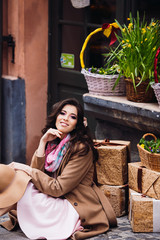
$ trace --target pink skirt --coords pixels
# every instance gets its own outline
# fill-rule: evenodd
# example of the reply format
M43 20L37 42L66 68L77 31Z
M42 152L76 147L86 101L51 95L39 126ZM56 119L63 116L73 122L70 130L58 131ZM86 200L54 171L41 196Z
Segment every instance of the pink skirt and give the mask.
M69 238L75 231L82 230L81 223L79 215L74 208L67 199L54 198L38 191L31 182L28 185L26 190L23 196L17 204L17 215L19 224L21 229L24 233L29 239L42 239L63 240Z

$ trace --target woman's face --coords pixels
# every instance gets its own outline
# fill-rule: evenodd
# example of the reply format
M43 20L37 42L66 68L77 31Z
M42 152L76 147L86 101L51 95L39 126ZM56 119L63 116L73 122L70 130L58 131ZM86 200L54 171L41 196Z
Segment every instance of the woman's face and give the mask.
M57 129L63 133L67 134L71 132L72 130L76 128L77 121L78 115L77 108L75 106L71 105L65 105L62 109L58 116L57 115L56 123L56 125L55 123Z

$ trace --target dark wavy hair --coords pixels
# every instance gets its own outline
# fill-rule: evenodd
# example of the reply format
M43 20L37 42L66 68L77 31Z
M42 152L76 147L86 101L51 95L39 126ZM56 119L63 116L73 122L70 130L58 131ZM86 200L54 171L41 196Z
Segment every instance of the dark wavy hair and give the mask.
M52 108L50 115L47 117L47 121L46 125L42 130L43 135L49 128L56 128L55 124L56 122L57 116L58 116L65 105L72 105L76 107L78 113L77 120L76 128L71 132L70 131L71 137L70 142L73 143L69 146L71 146L71 152L77 142L82 143L85 145L83 152L80 154L83 155L87 154L90 148L92 149L94 158L94 161L97 161L98 157L98 155L97 151L94 147L93 141L91 136L89 128L84 126L84 111L81 105L77 99L73 98L67 98L69 99L62 100L53 105Z

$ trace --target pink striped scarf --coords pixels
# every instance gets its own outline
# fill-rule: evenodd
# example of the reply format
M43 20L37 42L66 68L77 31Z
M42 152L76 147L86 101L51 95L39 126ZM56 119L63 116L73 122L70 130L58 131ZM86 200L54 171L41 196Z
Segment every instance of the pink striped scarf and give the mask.
M58 168L69 146L70 134L68 134L65 138L61 140L59 144L56 144L56 141L49 142L46 149L45 156L46 154L45 165L45 169L50 172L55 172Z

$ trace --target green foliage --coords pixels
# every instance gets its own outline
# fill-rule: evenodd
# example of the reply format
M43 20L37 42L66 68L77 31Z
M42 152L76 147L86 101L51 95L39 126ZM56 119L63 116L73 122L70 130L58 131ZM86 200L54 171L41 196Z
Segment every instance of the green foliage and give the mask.
M152 83L154 72L154 63L155 55L157 50L160 45L160 25L159 21L151 20L148 25L144 17L142 21L140 21L139 14L137 11L137 17L133 18L131 12L130 14L128 26L124 24L122 25L116 20L115 20L119 26L121 32L121 36L116 35L119 43L117 48L113 49L107 54L105 54L106 60L106 66L112 62L116 61L120 68L120 75L124 75L127 78L132 78L135 89L142 81L149 79ZM135 78L139 78L140 82L135 86Z
M139 142L139 145L145 149L146 150L150 152L151 153L160 153L160 139L157 138L156 142L155 140L149 140L151 141L144 140L146 139L142 137Z

